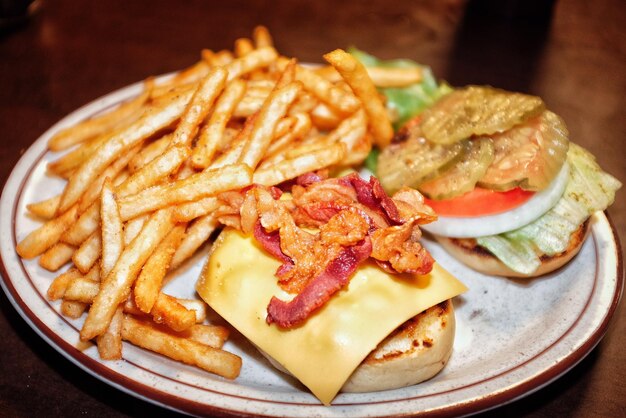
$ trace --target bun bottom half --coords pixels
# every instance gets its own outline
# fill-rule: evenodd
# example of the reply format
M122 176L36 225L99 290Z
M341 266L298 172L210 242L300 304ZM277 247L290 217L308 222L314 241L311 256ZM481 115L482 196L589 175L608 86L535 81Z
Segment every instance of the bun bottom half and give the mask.
M343 386L340 392L369 392L393 389L414 385L430 378L437 374L446 364L452 352L455 333L455 318L452 300L449 299L428 309L408 320L396 329L382 341L378 345L364 360L357 368ZM290 374L287 370L266 354L261 352L273 366L285 373Z
M435 235L435 238L448 253L469 267L479 272L489 275L512 277L527 278L536 277L547 274L558 269L570 261L580 250L589 232L589 219L581 224L577 230L572 233L568 246L565 251L555 255L548 255L544 254L540 255L541 264L538 269L529 274L520 273L513 270L503 263L485 248L477 245L476 240L471 238L450 238Z

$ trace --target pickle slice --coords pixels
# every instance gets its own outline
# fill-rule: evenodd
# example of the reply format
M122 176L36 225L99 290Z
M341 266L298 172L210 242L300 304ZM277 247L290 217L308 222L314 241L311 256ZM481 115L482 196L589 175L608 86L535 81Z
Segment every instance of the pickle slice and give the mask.
M449 145L434 144L418 136L410 136L406 141L392 144L383 149L379 156L376 174L387 193L394 193L403 186L416 187L419 183L436 176L454 164L462 154L464 143L460 142Z
M481 137L467 142L466 148L461 158L453 167L434 179L422 183L418 186L418 190L432 199L437 200L449 199L466 193L474 189L477 182L483 176L494 159L494 146L490 138L486 137Z
M563 120L553 112L545 111L539 116L506 132L492 136L495 149L495 159L478 183L479 186L500 191L506 191L518 186L525 190L538 191L545 189L558 173L566 159L569 146L567 129Z
M518 93L509 92L491 87L471 86L456 90L445 96L421 114L422 119L421 128L427 140L440 144L450 144L473 136L488 135L505 131L522 122L540 114L546 106L539 97Z

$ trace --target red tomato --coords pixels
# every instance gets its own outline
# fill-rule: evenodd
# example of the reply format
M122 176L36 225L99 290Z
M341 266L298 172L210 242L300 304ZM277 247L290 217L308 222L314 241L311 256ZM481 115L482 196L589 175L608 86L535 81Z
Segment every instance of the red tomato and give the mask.
M434 209L437 214L443 216L466 217L472 217L497 214L516 208L529 200L536 193L531 191L525 191L518 187L504 192L500 192L477 187L474 190L463 195L455 198L444 200L432 200L425 197L425 202Z

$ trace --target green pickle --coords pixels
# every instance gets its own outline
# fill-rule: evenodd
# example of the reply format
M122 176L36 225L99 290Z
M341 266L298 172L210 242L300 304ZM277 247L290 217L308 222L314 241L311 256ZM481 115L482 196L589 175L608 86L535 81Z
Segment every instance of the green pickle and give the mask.
M540 114L545 108L543 101L538 97L519 93L515 93L489 87L475 86L470 86L465 88L458 89L443 97L430 108L421 113L422 119L421 128L424 135L428 140L437 144L451 144L475 136L489 135L506 131L514 126Z
M414 187L426 180L434 177L454 165L463 152L465 145L461 142L449 145L434 144L417 135L412 135L406 141L392 144L381 151L378 160L376 173L384 189L389 193L394 193L403 186Z
M491 136L495 150L495 159L485 174L477 184L482 187L500 191L505 191L517 187L531 191L539 191L545 189L559 172L566 159L569 145L567 129L563 120L553 112L545 111L539 116L503 133Z
M494 159L494 146L490 138L486 137L480 137L466 142L466 148L461 158L454 166L437 177L431 180L422 183L417 186L418 190L430 198L437 200L450 199L464 194L473 190L477 182L484 174Z

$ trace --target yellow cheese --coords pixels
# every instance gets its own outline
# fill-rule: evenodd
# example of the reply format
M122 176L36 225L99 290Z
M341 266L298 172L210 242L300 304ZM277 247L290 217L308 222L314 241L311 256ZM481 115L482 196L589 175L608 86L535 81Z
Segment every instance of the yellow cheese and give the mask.
M430 307L464 292L466 287L436 263L430 274L422 276L408 275L389 276L373 264L364 263L353 276L347 289L339 292L301 326L291 329L284 329L265 323L267 306L273 294L284 300L293 298L279 288L274 274L280 263L260 248L253 237L246 237L236 230L228 229L221 233L196 287L199 294L209 305L253 343L272 357L305 385L325 404L329 404L355 369L383 338L408 319Z

